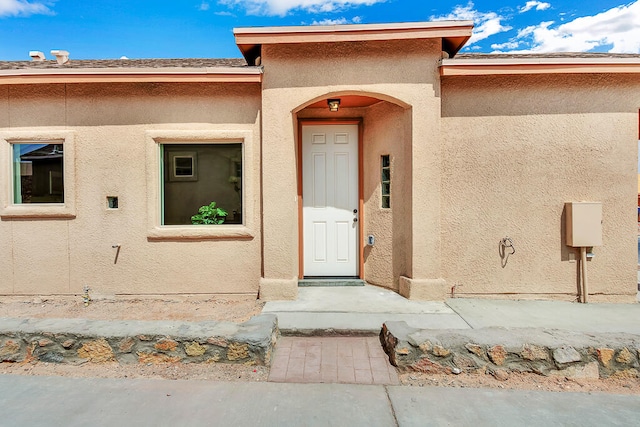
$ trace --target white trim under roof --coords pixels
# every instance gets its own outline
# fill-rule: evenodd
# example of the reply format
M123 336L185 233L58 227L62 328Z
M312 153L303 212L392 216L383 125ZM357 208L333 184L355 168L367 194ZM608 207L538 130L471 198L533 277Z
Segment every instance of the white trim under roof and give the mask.
M362 41L378 41L441 38L443 42L443 50L447 51L451 56L455 55L471 36L473 27L473 21L436 21L432 22L419 22L384 24L368 24L296 26L261 27L250 27L234 28L236 43L249 63L253 63L252 58L259 56L256 52L264 44L299 43L347 42Z
M173 67L159 68L117 68L68 68L64 69L46 68L16 69L0 70L0 84L63 83L80 83L125 82L223 82L258 83L262 81L263 70L259 68L231 67L214 67L192 68Z
M441 62L440 71L441 76L463 76L537 74L566 74L623 73L640 73L640 57L568 57L542 57L502 58L498 57L494 59L486 58L443 59Z

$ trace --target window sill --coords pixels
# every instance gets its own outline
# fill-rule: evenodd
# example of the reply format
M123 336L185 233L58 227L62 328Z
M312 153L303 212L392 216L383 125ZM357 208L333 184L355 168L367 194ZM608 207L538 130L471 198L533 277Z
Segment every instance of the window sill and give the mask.
M41 218L45 219L50 218L73 219L76 215L72 208L63 204L27 204L23 205L13 205L7 206L0 210L0 218L5 219L36 218Z
M249 240L254 238L254 234L251 229L243 225L208 225L202 226L196 225L194 226L161 226L150 229L147 234L147 238L151 241L191 241L214 240Z

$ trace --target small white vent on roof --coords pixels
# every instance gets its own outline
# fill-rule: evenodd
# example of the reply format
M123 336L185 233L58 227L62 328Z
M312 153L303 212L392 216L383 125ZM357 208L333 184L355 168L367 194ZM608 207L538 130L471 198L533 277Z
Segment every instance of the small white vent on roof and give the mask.
M62 65L69 61L69 52L64 50L51 50L51 54L55 56L58 64Z
M41 62L45 60L45 56L43 52L39 51L29 51L29 55L32 59L32 61Z

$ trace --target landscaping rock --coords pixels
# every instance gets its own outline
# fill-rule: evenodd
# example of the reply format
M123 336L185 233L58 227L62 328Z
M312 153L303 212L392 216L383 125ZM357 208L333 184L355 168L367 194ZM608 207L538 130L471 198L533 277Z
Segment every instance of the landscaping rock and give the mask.
M560 365L566 364L574 362L579 362L581 359L581 355L572 347L568 346L564 346L553 350L553 358L556 363Z
M506 359L507 353L503 346L497 345L488 349L487 353L491 361L495 364L499 366L503 365Z
M380 338L392 364L402 371L418 371L432 373L452 372L458 369L467 372L488 372L495 376L497 372L534 372L544 375L555 375L574 378L594 378L618 375L630 378L637 376L638 361L635 354L628 349L640 349L640 336L631 334L593 334L556 330L519 328L515 329L497 328L486 328L463 330L421 330L409 327L405 322L386 322L383 326Z
M535 345L525 344L522 352L521 353L521 357L526 360L532 360L530 361L541 360L548 360L549 356L548 352L545 348Z
M616 362L623 364L630 364L634 361L632 353L626 348L624 348L619 352L617 357L616 358Z
M21 347L20 343L13 340L6 340L0 347L0 361L13 362L19 361L23 357L21 354Z
M242 324L226 322L134 321L103 321L79 319L0 319L0 361L10 361L14 362L36 360L59 363L105 362L116 361L123 363L174 363L178 362L201 363L240 363L260 365L268 365L278 335L277 318L272 314L257 316Z
M604 367L608 367L615 353L613 349L607 348L599 348L598 350L597 348L598 359L600 362Z
M87 359L92 362L107 362L116 360L112 349L104 338L93 341L85 342L77 352L78 356L83 359Z
M579 365L569 366L568 368L560 370L554 370L547 372L547 375L557 377L561 377L577 379L597 379L600 377L598 363L594 361L589 363L585 365Z
M491 373L497 380L502 381L507 381L509 378L509 374L506 370L502 369L497 369L499 370L491 371Z

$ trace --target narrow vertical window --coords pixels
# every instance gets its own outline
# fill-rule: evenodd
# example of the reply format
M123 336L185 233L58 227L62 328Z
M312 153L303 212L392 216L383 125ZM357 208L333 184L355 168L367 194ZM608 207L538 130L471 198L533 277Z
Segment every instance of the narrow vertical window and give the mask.
M390 166L390 155L382 155L381 158L381 207L386 209L390 208L390 183L391 179Z

